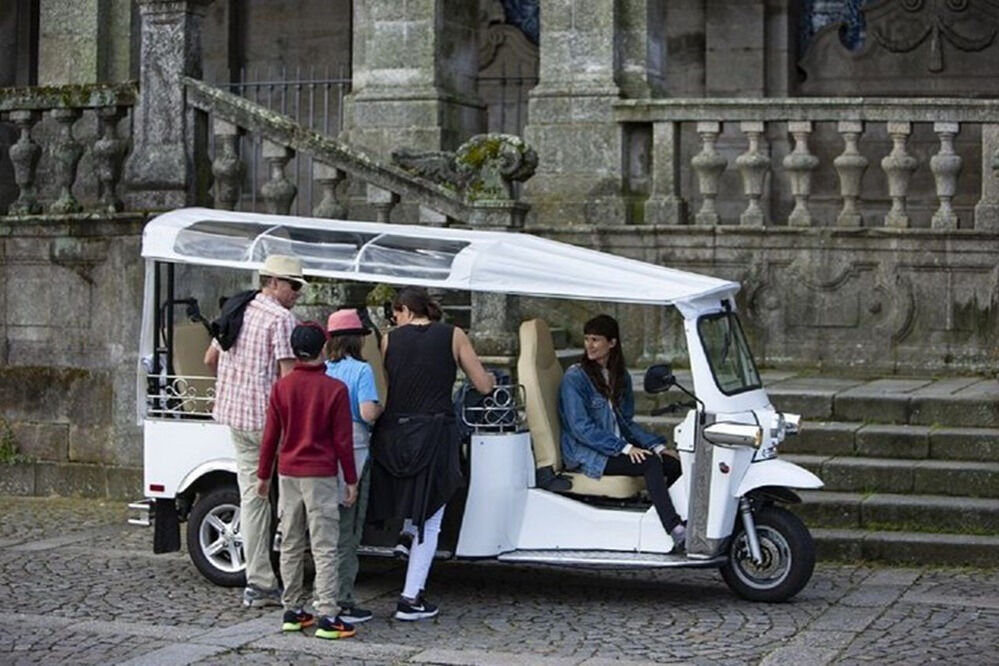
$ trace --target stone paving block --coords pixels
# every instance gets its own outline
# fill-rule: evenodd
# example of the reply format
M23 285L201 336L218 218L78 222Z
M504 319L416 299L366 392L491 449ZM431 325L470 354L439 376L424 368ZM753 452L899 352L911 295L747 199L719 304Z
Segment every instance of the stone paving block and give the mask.
M838 393L834 398L833 413L838 420L851 421L862 421L872 423L908 423L910 393L929 384L931 380L919 379L877 379Z
M867 425L858 430L856 437L856 453L861 456L867 456L885 458L926 458L929 453L929 426L893 425L877 425Z
M957 428L931 428L929 435L930 448L929 457L936 459L946 459L999 462L999 429L991 428Z
M856 528L861 526L860 515L860 508L861 496L855 493L843 493L828 491L800 491L803 502L790 508L810 527L837 528Z
M856 432L863 426L859 423L828 421L804 421L798 434L787 438L780 446L780 451L790 453L805 453L829 455L850 455L854 453Z
M106 497L110 499L130 501L145 497L143 486L143 470L139 468L106 467L107 485Z
M106 496L107 489L105 468L100 466L68 463L36 463L36 477L35 494L42 496L52 495L102 498Z
M30 496L35 494L35 463L25 462L23 463L0 464L0 495Z
M12 427L17 449L19 453L32 459L54 461L66 461L68 454L69 424L49 423L15 422Z
M810 528L816 547L817 558L822 561L859 561L862 556L862 538L863 532L859 530L829 529L822 528Z
M452 666L530 666L536 664L540 666L578 666L580 659L569 657L549 657L532 654L478 650L457 650L442 648L434 648L417 653L409 659L409 663L432 664L438 664Z
M907 532L880 532L865 533L862 543L862 555L865 560L920 566L934 565L994 567L999 549L999 537L989 536L930 534Z
M912 398L911 413L911 422L928 425L975 427L982 428L999 428L999 380L979 380L967 385L961 384L967 377L947 382L941 380L937 385L915 393Z
M823 480L827 489L859 492L902 493L911 492L913 487L913 466L911 461L858 458L836 457L823 463L820 476Z
M999 533L999 500L962 497L943 497L932 495L875 494L861 500L859 508L860 526L867 529L881 529L949 533L971 533L982 534Z
M914 493L951 495L974 497L999 497L999 463L952 461L922 461L914 467Z

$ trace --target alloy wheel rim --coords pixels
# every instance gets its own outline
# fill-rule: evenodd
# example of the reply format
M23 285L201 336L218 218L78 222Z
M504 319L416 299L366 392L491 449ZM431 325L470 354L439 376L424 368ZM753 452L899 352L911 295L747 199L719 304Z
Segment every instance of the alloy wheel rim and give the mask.
M232 504L220 504L210 510L201 523L199 530L199 545L206 559L218 570L229 573L241 571L245 568L245 561L242 537L240 531L240 507Z

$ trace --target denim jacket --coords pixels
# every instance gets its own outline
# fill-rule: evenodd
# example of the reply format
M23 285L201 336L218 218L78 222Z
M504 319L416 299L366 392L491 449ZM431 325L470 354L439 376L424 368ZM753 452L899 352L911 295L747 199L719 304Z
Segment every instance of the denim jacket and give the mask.
M602 476L608 458L619 454L627 443L650 450L667 441L664 437L647 431L634 422L634 398L631 379L627 374L621 403L612 413L607 407L607 400L596 388L579 364L575 364L566 371L561 383L559 394L559 414L562 428L561 441L561 451L565 468L570 471L581 470L587 477L598 478ZM614 418L616 417L621 436L614 435Z

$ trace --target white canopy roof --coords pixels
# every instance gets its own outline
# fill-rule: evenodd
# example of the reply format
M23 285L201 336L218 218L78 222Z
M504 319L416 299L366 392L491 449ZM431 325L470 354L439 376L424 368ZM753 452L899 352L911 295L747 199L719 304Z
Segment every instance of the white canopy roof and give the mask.
M152 219L143 230L142 254L146 259L258 270L269 254L287 254L301 258L306 275L349 280L548 297L645 304L673 304L708 298L730 298L740 288L737 283L604 253L527 234L245 213L199 208L175 210Z

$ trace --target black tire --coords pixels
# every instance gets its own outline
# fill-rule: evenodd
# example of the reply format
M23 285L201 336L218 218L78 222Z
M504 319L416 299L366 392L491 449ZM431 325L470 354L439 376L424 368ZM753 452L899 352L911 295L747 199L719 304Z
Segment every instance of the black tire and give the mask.
M721 573L728 586L739 596L750 601L779 602L788 600L800 591L810 579L814 569L815 559L815 546L809 531L799 518L784 508L770 505L754 512L754 519L764 561L759 567L752 561L744 529L740 520L733 536L729 551L727 563L721 567Z
M237 529L230 533L223 533L220 527L230 526L240 507L240 494L236 485L223 485L211 489L199 495L188 516L187 531L187 545L190 558L200 573L213 583L226 587L243 587L246 583L242 541Z

